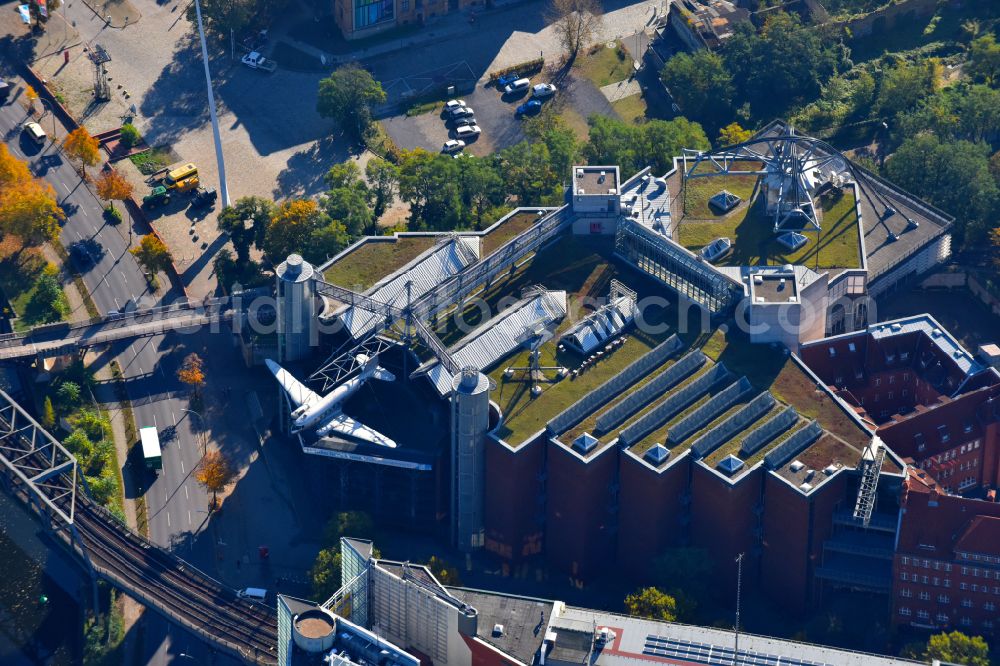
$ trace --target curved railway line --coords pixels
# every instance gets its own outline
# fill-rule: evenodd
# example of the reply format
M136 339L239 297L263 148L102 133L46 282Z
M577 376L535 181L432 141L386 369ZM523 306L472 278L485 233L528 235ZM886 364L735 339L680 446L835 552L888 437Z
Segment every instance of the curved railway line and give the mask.
M89 561L97 574L126 593L220 649L249 663L270 666L277 663L277 617L272 609L237 597L234 590L224 586L181 559L138 535L110 513L81 493L77 496L72 530L60 530L70 548ZM49 486L66 488L73 483L72 476L62 474L49 479ZM54 503L69 512L70 499L64 497ZM32 491L22 485L17 488L25 494ZM70 536L74 531L80 542L74 543ZM31 453L26 457L38 457L39 453Z

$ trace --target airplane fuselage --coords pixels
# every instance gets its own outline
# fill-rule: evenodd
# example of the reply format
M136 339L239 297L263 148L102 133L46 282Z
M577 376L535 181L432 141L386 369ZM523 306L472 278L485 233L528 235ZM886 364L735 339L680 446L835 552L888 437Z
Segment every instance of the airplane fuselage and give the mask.
M315 403L307 407L305 411L300 414L294 419L292 433L308 429L332 416L342 412L342 404L362 386L368 378L368 373L364 373L342 384Z

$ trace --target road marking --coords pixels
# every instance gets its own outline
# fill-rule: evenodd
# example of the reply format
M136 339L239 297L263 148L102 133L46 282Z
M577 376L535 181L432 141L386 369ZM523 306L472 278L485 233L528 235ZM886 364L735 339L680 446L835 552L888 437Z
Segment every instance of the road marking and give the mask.
M176 426L178 422L175 414L172 410L171 412L171 415L173 420L174 426Z
M156 417L155 413L153 416L154 422L154 428L157 424Z
M64 183L60 183L66 192L67 192L68 195L71 191L65 183L63 182Z
M180 460L181 471L182 469L182 474L186 474L185 469L183 461L183 459Z
M184 489L186 501L187 500L189 499L189 495L187 486L185 484Z
M191 510L188 510L188 519L189 525L192 524Z
M168 511L166 514L168 529L171 525L170 515Z
M86 208L81 208L80 210L84 216L90 217L86 210Z

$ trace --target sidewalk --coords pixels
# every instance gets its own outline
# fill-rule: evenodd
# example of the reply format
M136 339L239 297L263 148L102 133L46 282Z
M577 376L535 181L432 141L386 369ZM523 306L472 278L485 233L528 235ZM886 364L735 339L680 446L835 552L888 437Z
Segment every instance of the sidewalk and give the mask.
M103 17L110 27L120 29L138 22L141 18L141 12L128 0L83 0L84 4L92 10L96 16Z

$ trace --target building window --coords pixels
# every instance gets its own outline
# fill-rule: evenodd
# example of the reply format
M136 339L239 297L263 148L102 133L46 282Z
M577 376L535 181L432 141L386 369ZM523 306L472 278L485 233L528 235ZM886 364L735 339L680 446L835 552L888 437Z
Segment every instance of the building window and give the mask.
M908 565L909 563L909 557L907 556L902 556L901 559L901 563L904 565Z
M900 575L900 579L904 581L908 581L909 577L909 575L905 572L901 572Z
M969 574L969 570L968 567L964 567L964 565L961 569L961 574L966 576Z
M983 622L983 626L988 629L992 629L994 625L993 621L989 620L984 620Z
M902 607L899 609L899 613L901 616L908 617L912 615L912 611L908 608L906 607Z
M950 579L945 578L943 582L945 588L950 588Z
M938 613L936 616L936 620L940 623L947 623L949 619L947 615L943 613Z
M928 576L922 576L921 581L924 584L928 584L929 581Z
M959 586L960 590L964 590L962 591L968 590L968 584L964 582L961 582Z
M948 596L943 594L938 596L938 602L944 604L948 604L950 600Z
M873 382L874 386L879 386L881 382L881 378L879 377L874 377Z
M960 619L960 623L964 626L969 626L972 624L971 619L967 617L964 617Z
M908 589L909 588L905 588L900 591L900 596L904 598L912 598L912 590Z
M930 598L929 592L923 591L922 590L919 594L919 599L924 601L928 601Z
M990 611L995 611L996 607L994 602L985 602L984 607L985 610Z
M926 569L930 567L930 565L929 560L925 559L924 559L922 563L922 567Z
M895 377L894 375L890 375L889 378L889 385L894 384Z
M961 606L965 608L971 608L973 607L973 603L971 599L963 599L961 602Z
M355 30L361 29L394 19L394 0L354 0Z

